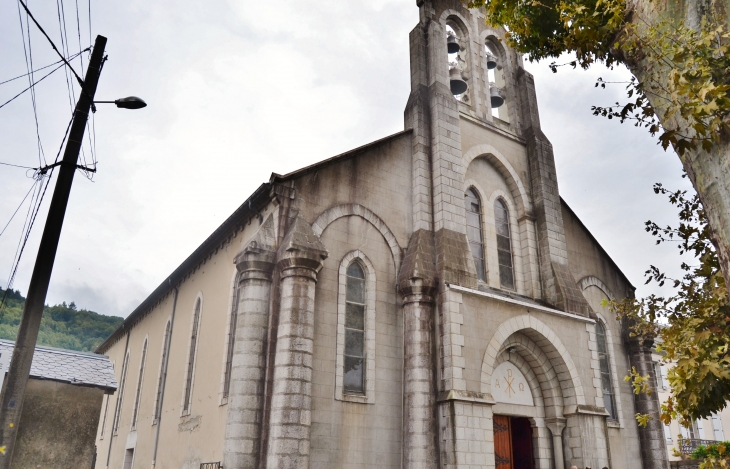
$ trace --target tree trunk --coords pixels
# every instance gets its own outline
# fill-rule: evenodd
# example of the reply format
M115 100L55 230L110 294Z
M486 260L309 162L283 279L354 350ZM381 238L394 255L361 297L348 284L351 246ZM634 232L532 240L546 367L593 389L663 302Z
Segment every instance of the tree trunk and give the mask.
M726 136L719 142L715 142L710 152L699 149L686 151L680 159L686 172L699 196L707 215L712 234L712 239L717 251L724 279L730 279L730 142ZM631 21L642 27L647 24L656 24L664 20L672 20L677 23L682 19L686 26L695 29L699 29L703 17L710 17L730 30L727 13L730 9L730 0L666 0L659 2L655 0L628 0L628 7L632 12ZM644 59L634 60L627 56L626 65L642 84L649 75L650 66L657 67L656 63L650 64ZM677 120L673 118L671 123L665 123L663 105L652 96L648 97L662 124L671 129L677 125ZM686 124L679 121L679 128L686 129L685 134L692 133ZM661 76L667 77L669 73L662 73Z

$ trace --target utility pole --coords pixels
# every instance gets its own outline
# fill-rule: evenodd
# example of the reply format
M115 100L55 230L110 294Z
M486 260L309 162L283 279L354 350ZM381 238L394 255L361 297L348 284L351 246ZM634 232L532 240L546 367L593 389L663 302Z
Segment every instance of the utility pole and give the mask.
M68 139L36 260L12 357L0 404L0 469L9 469L11 462L27 385L45 302L70 193L85 129L97 86L107 39L97 35L80 96L75 109Z

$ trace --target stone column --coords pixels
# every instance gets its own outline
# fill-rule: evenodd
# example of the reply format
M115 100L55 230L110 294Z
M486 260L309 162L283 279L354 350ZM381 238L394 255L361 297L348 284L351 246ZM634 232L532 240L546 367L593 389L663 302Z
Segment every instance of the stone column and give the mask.
M435 392L433 374L431 331L434 303L431 293L419 279L414 279L409 288L404 291L404 365L404 469L434 469L438 468L434 411L435 407Z
M404 338L404 408L403 465L404 469L436 469L438 465L438 450L436 434L435 406L434 363L432 355L432 327L435 302L432 295L436 292L436 274L434 264L434 250L432 233L424 230L419 230L412 235L399 273L398 284L400 292L403 296Z
M296 218L279 251L279 265L281 272L279 321L275 351L273 389L272 393L267 460L267 469L309 469L311 417L311 395L314 339L314 312L316 280L323 261L327 256L327 251L309 225L301 218Z
M255 469L259 463L260 445L266 360L264 347L268 331L272 276L276 255L273 222L271 215L259 231L234 259L239 275L239 297L231 372L224 446L224 467L228 469Z
M565 463L563 449L562 433L566 425L566 419L562 418L551 418L546 420L546 425L552 434L553 442L553 447L554 469L565 469Z
M649 379L649 385L652 391L650 395L643 393L634 395L635 412L642 414L649 414L651 418L645 427L638 426L643 469L665 469L669 468L668 455L662 422L659 420L660 408L657 389L655 387L655 380ZM624 340L627 345L630 365L636 368L637 372L643 376L648 375L653 377L655 372L652 361L651 354L653 346L653 341L641 339L637 337L630 337L627 324L624 320Z

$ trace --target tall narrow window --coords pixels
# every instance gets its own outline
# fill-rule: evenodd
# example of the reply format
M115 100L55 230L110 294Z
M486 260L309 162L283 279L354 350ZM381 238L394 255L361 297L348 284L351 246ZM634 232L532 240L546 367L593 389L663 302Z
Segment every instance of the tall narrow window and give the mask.
M112 427L112 433L113 435L117 433L121 416L125 387L127 370L129 361L129 353L127 350L123 364L121 372L120 384L118 392L118 395L114 420Z
M104 408L103 418L102 419L100 431L100 439L104 438L105 431L105 427L107 419L109 404L110 399L111 401L111 394L106 394L105 396L106 400Z
M225 367L224 385L223 392L223 397L227 398L229 394L231 378L232 364L234 351L237 321L237 317L238 303L240 294L239 281L239 275L236 275L233 295L231 309L229 324L227 355Z
M719 441L724 441L725 439L721 418L719 414L712 414L711 418L714 436L714 440Z
M183 413L189 414L192 397L192 393L193 377L195 365L196 352L198 339L199 326L201 307L201 301L199 298L196 303L194 312L189 350L188 365L187 369L185 387L183 407Z
M600 366L601 378L604 400L605 409L609 412L611 419L617 419L616 409L614 395L611 373L609 350L607 346L606 333L604 326L600 321L596 321L596 334L597 344Z
M665 438L667 442L672 442L672 439L671 428L669 424L664 423L663 425Z
M653 362L654 372L654 377L655 385L657 390L665 388L664 387L661 372L661 364L657 362Z
M664 389L668 389L669 387L668 372L667 367L661 364L660 365L660 372L662 379L662 384Z
M139 372L138 382L136 390L135 401L133 410L132 423L132 429L136 428L138 418L141 393L146 360L146 356L148 343L147 339L145 339L142 352L140 365Z
M156 424L160 416L161 410L161 403L163 391L165 383L166 373L166 363L171 337L171 321L168 319L166 326L164 335L162 352L160 366L160 371L158 379L153 416L153 424Z
M353 261L347 268L346 291L345 336L344 365L344 377L343 381L344 391L350 393L365 393L365 375L364 371L365 357L365 300L366 296L365 281L365 275L361 266L357 261Z
M465 197L467 228L467 236L474 260L478 279L485 282L486 276L484 253L484 248L482 226L482 209L480 200L474 190L471 188L466 191Z
M497 199L494 205L497 239L498 259L500 280L500 284L502 288L514 290L515 288L513 262L509 218L509 213L503 199Z

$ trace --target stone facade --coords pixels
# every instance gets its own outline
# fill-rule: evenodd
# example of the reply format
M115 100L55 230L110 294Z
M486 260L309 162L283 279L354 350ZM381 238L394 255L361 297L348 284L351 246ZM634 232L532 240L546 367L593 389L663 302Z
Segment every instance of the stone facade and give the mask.
M560 197L552 146L541 130L533 78L524 69L519 55L505 47L504 31L488 28L481 10L467 10L459 0L419 0L419 22L410 35L412 89L405 108L405 131L284 176L274 174L124 322L100 348L120 364L150 336L149 358L169 361L142 391L139 424L130 427L128 393L110 399L119 413L116 433L102 415L97 444L106 457L97 459L97 468L119 467L131 449L137 465L189 468L220 460L226 469L429 468L564 469L570 466L619 469L667 467L665 445L654 427L639 429L633 415L639 411L657 412L656 401L635 399L623 377L631 366L644 366L647 351L631 343L600 300L633 295L633 286ZM451 94L449 60L457 64L470 87L460 96ZM188 327L195 302L205 297L198 335L193 338ZM496 111L490 106L490 82L500 86L506 103ZM366 279L353 284L348 267L357 262ZM179 404L184 393L192 393L189 413L181 416ZM448 33L456 34L459 52L448 55ZM168 318L174 319L168 348L162 340ZM488 55L496 55L497 68L487 66ZM158 419L152 415L157 402L163 406ZM123 379L136 380L133 366ZM475 202L465 205L467 190Z

